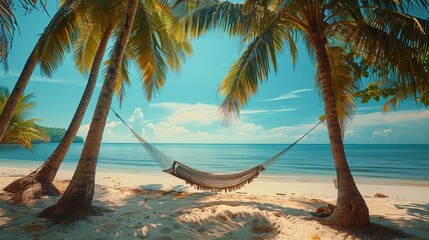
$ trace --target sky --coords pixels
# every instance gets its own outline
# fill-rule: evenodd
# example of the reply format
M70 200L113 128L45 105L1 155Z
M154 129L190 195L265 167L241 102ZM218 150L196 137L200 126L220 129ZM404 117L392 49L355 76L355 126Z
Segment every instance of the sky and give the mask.
M218 85L240 54L240 41L228 39L218 32L212 32L201 38L192 41L194 53L183 63L181 71L169 73L165 87L156 96L152 101L147 102L141 86L142 82L137 71L131 67L130 73L132 84L128 87L121 108L115 96L112 106L137 132L150 142L179 143L291 143L317 123L319 117L323 112L323 103L314 85L315 63L307 54L305 46L299 42L299 56L297 66L293 68L291 58L287 50L279 58L279 69L277 73L271 72L267 81L261 85L258 92L243 110L240 119L228 125L223 124L222 118L218 111L218 107L223 98L217 94ZM397 112L381 113L381 108L385 100L359 105L357 113L345 131L345 144L429 144L429 110L420 108L412 101L402 102ZM73 62L71 53L52 78L43 77L37 67L26 89L26 93L34 93L34 101L38 103L32 113L32 117L44 119L39 124L45 126L67 128L83 92L88 76L79 75ZM0 72L0 85L12 89L35 43L50 19L46 14L36 11L26 14L17 9L17 17L20 31L16 33L11 54L9 58L9 73ZM137 142L123 123L110 112L103 137L103 142ZM82 137L86 136L103 80L101 73L91 101L78 133ZM329 143L326 126L321 125L305 138L301 143ZM48 10L51 16L57 11L56 1L48 1Z

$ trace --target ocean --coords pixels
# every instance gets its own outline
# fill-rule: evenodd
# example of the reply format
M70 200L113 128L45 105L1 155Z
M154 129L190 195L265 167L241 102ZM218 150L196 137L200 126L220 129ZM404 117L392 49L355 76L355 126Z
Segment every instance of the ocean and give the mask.
M373 179L394 181L403 180L408 181L429 182L429 145L345 145L348 161L353 174L357 178ZM283 149L286 145L274 144L154 144L157 148L176 160L203 171L222 173L239 171L256 165L270 158ZM296 146L266 170L263 175L268 177L273 176L284 176L303 175L311 177L335 177L335 170L329 144L302 144ZM97 171L143 175L148 174L163 174L144 148L139 143L102 143L98 162ZM16 145L0 145L0 167L13 167L36 168L45 161L57 146L53 143L46 144L34 144L32 152ZM79 159L83 143L74 143L71 147L61 168L70 170L74 170Z

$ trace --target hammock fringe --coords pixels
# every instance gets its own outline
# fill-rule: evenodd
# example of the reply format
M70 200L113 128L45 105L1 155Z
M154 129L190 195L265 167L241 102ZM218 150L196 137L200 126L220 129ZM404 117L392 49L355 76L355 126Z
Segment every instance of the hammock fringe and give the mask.
M215 192L223 192L227 193L228 192L232 192L238 190L246 185L251 183L256 178L260 175L258 173L251 178L247 180L246 181L234 186L221 188L214 188L214 187L198 185L199 184L189 182L185 180L185 183L193 187L198 190L201 190Z

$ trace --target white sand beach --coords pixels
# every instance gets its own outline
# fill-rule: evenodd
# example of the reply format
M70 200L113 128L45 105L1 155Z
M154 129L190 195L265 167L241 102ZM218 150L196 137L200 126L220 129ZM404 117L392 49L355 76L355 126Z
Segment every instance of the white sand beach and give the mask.
M315 178L304 179L260 178L236 192L226 193L203 192L193 189L180 180L166 174L152 175L131 175L102 172L97 174L94 205L110 210L102 216L95 217L88 222L80 222L68 228L50 227L35 215L46 207L55 203L58 197L48 197L30 202L26 205L14 205L8 202L9 195L2 191L0 197L0 239L374 239L411 238L424 239L429 238L429 187L427 183L379 182L357 181L359 189L364 196L370 211L372 226L356 231L344 229L335 229L321 224L311 216L310 212L329 203L335 204L336 190L331 182L326 178L321 179ZM31 169L2 167L0 171L0 188L4 187L13 180L29 173ZM55 183L62 192L72 175L72 171L60 171ZM385 198L374 197L377 193L387 195Z

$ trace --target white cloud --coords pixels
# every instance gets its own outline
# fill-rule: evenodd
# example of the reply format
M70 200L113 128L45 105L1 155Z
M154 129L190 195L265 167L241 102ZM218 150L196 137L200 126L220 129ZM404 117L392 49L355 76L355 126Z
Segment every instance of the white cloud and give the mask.
M271 128L266 128L261 125L256 124L244 117L226 127L221 124L221 119L218 113L218 107L214 105L199 103L193 104L169 102L150 104L150 108L161 108L168 111L168 116L159 122L150 122L146 121L138 126L139 131L143 132L145 138L152 142L181 142L200 143L200 142L211 143L289 143L294 141L315 125L311 124L304 124ZM264 113L271 113L293 111L297 109L284 107L284 108L272 110L263 109L243 110L242 116ZM308 136L306 141L311 142L321 142L316 136L316 134ZM312 133L317 133L325 128L320 127ZM128 120L134 120L135 112ZM137 127L137 123L132 126Z
M122 124L120 121L108 121L106 124L106 128L114 128L119 125Z
M382 130L378 130L373 132L372 135L373 138L379 137L390 138L394 135L391 134L393 134L393 130L391 129L386 129Z
M242 115L248 115L257 114L270 112L270 110L267 110L261 109L259 110L243 110L239 113Z
M30 81L35 82L53 83L62 84L71 84L75 85L81 81L74 81L76 82L71 81L67 81L64 79L54 78L50 78L36 75L32 75L30 79ZM6 77L18 78L20 75L20 73L14 72L10 72Z
M413 127L424 128L429 122L429 111L425 110L406 110L400 111L386 113L376 112L365 114L357 114L346 131L345 136L349 143L351 142L356 143L366 143L366 141L381 143L412 143L416 140L415 135L416 130L413 130ZM423 142L418 143L424 143L429 139L426 137L422 137Z
M361 136L357 131L348 129L344 134L345 137L348 138L360 138Z
M275 98L260 100L263 101L274 101L290 99L302 97L297 93L299 93L311 91L314 89L300 89L298 90L291 91L280 96Z
M250 116L261 113L273 113L277 110L258 109L245 111L246 116L226 127L220 123L217 111L217 106L199 103L195 104L179 103L160 103L151 105L152 108L161 108L167 111L167 116L158 121L144 119L143 111L139 108L135 109L128 119L134 130L139 133L150 142L191 143L292 143L314 126L314 123L269 127L255 123ZM426 124L429 117L428 111L404 111L387 114L374 113L357 115L350 127L345 131L345 136L350 142L361 143L363 139L382 142L398 142L401 134L400 141L407 142L409 138L416 138L415 132L408 134L404 127L409 126L418 126ZM125 126L118 121L108 121L103 138L103 142L136 142L136 140ZM319 126L302 141L305 143L329 143L326 126ZM79 134L85 137L90 124L80 126Z
M275 112L284 112L295 111L299 109L297 108L280 108L282 109L278 109L272 110Z
M222 116L219 110L218 106L210 104L199 103L193 104L186 103L168 102L162 103L150 104L150 108L161 108L169 111L169 116L167 116L165 121L172 125L185 125L208 126L218 123L218 124L222 123ZM298 108L291 108L283 107L283 108L271 110L272 109L246 109L241 111L240 114L243 118L243 119L247 119L246 116L256 115L257 114L270 113L270 114L283 112L294 111ZM132 116L128 121L134 120Z
M87 78L83 77L79 79L73 79L55 78L44 77L39 75L35 75L33 74L30 79L31 82L51 83L56 84L64 84L78 86L86 86L87 82ZM20 74L21 73L15 72L11 72L4 77L17 78L19 78ZM103 85L101 84L96 84L96 87L100 87Z
M287 126L265 129L263 126L252 123L238 121L227 127L206 131L200 130L192 131L184 126L174 125L164 121L159 123L149 123L145 125L146 131L146 136L150 142L198 143L285 143L285 144L293 142L300 137L314 125L310 124L306 125ZM309 135L307 142L317 142L321 139L314 138L315 135L311 139ZM314 134L323 130L322 127L315 129Z
M201 103L193 104L181 103L167 102L163 103L151 104L150 107L157 108L162 108L170 111L171 113L167 118L167 122L174 125L181 124L188 124L190 123L200 125L210 125L216 122L221 122L221 118L218 114L218 107L214 105L205 104Z
M136 108L134 111L133 115L129 118L128 119L129 122L132 123L136 120L141 120L139 121L143 120L144 116L144 115L141 108Z
M359 112L364 111L374 111L372 110L381 111L382 109L382 107L378 106L363 106L365 107L360 107L356 110Z
M360 114L356 115L351 126L356 127L379 126L379 125L394 124L420 121L422 120L429 119L429 111L427 110L415 111L417 110L408 110L404 111L400 111L387 113L376 112L367 114Z
M293 142L315 125L311 124L304 124L271 128L266 128L260 125L242 119L232 123L226 127L212 119L217 115L217 106L199 103L195 104L173 103L161 103L157 104L152 104L152 108L162 108L168 110L169 114L164 120L157 122L147 121L137 121L136 116L143 117L140 113L140 109L136 109L128 119L133 121L133 129L142 134L142 136L150 142L201 143L283 143L287 144ZM119 128L117 122L109 122L105 129L104 141L115 142L119 142L115 138L128 131L124 126ZM307 137L307 142L320 142L316 133L325 129L321 127L314 131L315 134ZM273 110L251 110L246 114L252 114L271 111ZM82 129L86 128L85 124ZM129 142L134 142L134 139Z
M136 142L135 138L126 127L119 127L124 125L119 121L113 121L107 120L107 121L103 134L103 142ZM82 137L86 139L90 126L90 124L85 124L81 125L78 131L77 135Z
M425 110L408 110L404 111L401 111L385 113L377 112L365 114L359 114L355 116L351 125L351 129L357 130L358 129L364 129L369 127L386 126L386 125L393 126L416 124L429 120L429 111Z
M83 137L85 139L89 130L90 124L83 124L85 125L81 125L77 133L77 135Z
M284 108L269 110L271 109L267 109L249 110L244 110L239 113L242 115L250 115L254 114L269 113L273 113L286 112L298 110L298 108L290 108L284 107Z
M169 124L171 123L163 121L155 124L153 123L149 123L145 125L146 129L144 131L145 133L151 141L160 142L174 142L178 143L189 142L209 142L212 137L209 133L201 131L192 132L184 126Z

